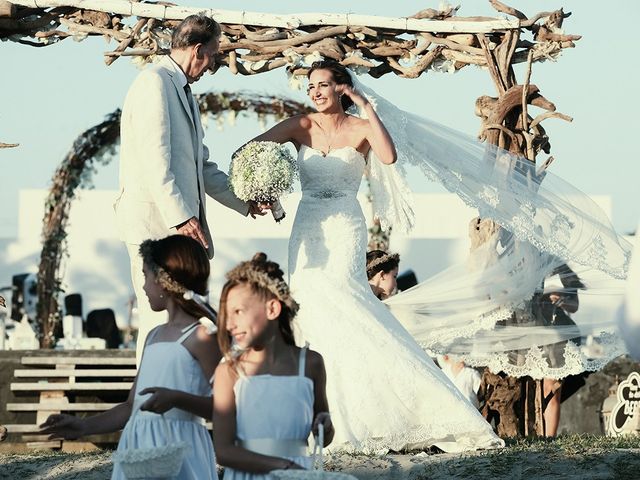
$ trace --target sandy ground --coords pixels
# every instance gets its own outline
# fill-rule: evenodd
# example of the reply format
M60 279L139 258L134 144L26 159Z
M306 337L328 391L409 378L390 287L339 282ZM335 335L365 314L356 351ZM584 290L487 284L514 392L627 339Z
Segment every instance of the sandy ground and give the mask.
M629 479L640 479L640 449L624 449L583 451L573 454L564 452L558 455L547 452L511 451L507 449L502 451L461 455L453 454L427 455L390 455L384 456L342 455L326 458L326 468L352 474L361 480L384 479L433 480L458 479L556 479L560 478L572 480ZM108 479L111 473L110 451L81 453L63 453L41 452L26 454L0 454L0 479L32 480L75 479L91 480Z

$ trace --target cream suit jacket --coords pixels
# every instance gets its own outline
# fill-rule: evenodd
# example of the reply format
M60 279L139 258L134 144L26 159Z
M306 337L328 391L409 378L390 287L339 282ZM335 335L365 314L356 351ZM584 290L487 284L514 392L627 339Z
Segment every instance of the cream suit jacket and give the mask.
M238 199L228 188L227 175L218 169L216 164L208 161L209 152L202 142L204 134L199 115L193 116L191 105L195 108L195 99L188 99L180 80L176 65L166 56L162 61L140 73L128 91L122 111L121 121L120 174L120 192L114 206L120 238L126 243L139 244L144 240L161 238L176 232L175 227L192 217L199 218L209 244L208 256L213 257L213 245L210 231L206 218L205 193L226 206L244 215L248 214L248 204Z

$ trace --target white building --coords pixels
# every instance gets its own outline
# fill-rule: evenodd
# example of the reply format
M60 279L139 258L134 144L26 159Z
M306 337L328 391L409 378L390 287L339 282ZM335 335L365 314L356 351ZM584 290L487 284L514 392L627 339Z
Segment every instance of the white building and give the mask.
M65 293L82 293L84 317L92 309L111 308L115 311L118 324L122 327L128 323L128 303L133 294L127 252L117 236L112 206L116 191L85 190L80 192L71 209L68 231L68 256L63 264ZM420 281L464 258L468 249L467 224L477 213L467 207L453 194L415 194L415 212L419 222L409 237L393 232L390 249L401 254L401 270L412 268ZM214 239L216 256L212 263L212 274L210 286L211 302L215 307L224 279L224 273L240 261L248 259L257 251L263 251L280 264L286 272L287 260L287 243L300 194L292 194L282 201L288 217L277 225L270 215L254 220L249 217L245 218L209 199L208 216ZM37 272L41 245L41 233L45 199L48 192L44 190L22 190L19 197L18 235L15 239L0 238L0 287L10 285L12 276L21 273ZM595 201L610 215L611 205L609 197L594 197ZM365 214L369 215L369 207L362 195L361 200Z

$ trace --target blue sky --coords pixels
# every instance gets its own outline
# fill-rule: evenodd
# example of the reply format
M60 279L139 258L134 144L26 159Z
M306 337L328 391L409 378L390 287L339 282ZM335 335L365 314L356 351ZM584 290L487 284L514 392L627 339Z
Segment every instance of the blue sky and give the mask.
M640 1L621 0L605 11L602 2L578 0L513 0L508 3L530 15L562 6L573 14L565 23L565 32L583 35L575 49L565 51L558 61L534 65L532 80L560 111L574 117L573 123L550 119L544 125L550 136L555 161L550 171L570 181L585 193L611 195L614 202L613 222L622 234L633 231L640 217L640 194L637 186L640 173L637 139L639 126L637 86L640 79L636 48L636 19L640 17ZM109 67L104 65L102 52L115 48L100 38L92 38L78 43L70 39L49 47L35 48L8 42L0 44L2 67L0 74L0 142L21 143L19 148L0 150L0 236L14 236L17 230L17 203L19 189L48 188L54 170L79 133L101 121L106 114L121 106L128 87L138 71L130 61L122 58ZM488 72L475 67L468 67L453 75L430 72L413 81L389 75L379 80L365 79L376 90L402 107L473 135L477 133L479 121L473 112L476 97L495 94ZM341 1L327 0L320 2L282 1L183 1L181 5L282 13L309 12L350 12L390 16L407 16L427 7L437 8L439 2L362 0ZM247 90L288 95L303 99L303 95L288 88L284 69L254 77L234 77L226 69L204 78L192 89L197 93L209 90ZM217 161L224 167L231 152L260 131L257 121L239 120L234 127L227 125L222 133L210 127L205 140ZM101 167L94 181L96 188L117 189L117 157L107 167ZM487 0L465 0L459 12L461 16L496 15ZM422 191L439 191L437 186L423 185ZM520 80L524 72L520 67L516 72Z

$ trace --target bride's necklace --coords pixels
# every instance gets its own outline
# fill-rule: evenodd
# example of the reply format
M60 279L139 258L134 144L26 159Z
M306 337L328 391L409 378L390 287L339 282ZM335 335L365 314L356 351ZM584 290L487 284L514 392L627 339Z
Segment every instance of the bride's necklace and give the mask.
M347 117L347 115L344 115L336 127L331 136L329 136L324 128L319 121L316 122L320 128L327 143L327 149L325 155L331 152L333 142L340 129L340 128Z

